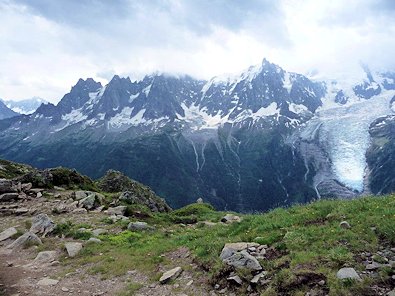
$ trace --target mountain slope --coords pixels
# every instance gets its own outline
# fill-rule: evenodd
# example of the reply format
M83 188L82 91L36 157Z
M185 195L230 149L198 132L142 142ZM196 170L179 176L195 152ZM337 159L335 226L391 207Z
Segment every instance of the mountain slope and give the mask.
M395 82L391 73L372 73L365 67L364 78L349 85L335 80L323 82L312 80L300 74L288 72L264 59L261 65L252 67L234 77L214 78L209 81L199 81L187 76L176 77L162 74L149 75L138 82L116 76L104 87L92 79L80 80L57 105L43 104L31 115L0 121L0 156L42 167L62 165L77 168L87 175L97 178L110 169L116 169L141 182L147 184L167 199L171 206L180 207L202 196L217 207L245 211L266 210L275 206L307 201L324 196L353 197L367 190L364 174L366 163L365 153L369 145L369 124L378 117L391 113L390 100L395 94Z
M19 114L10 109L0 100L0 120L17 116Z

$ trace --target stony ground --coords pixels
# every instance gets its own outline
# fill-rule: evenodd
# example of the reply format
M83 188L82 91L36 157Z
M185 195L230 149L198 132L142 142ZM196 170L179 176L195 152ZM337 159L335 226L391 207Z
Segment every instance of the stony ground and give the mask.
M86 243L82 240L50 236L42 239L43 245L30 247L17 250L10 250L5 247L15 239L11 238L0 243L0 295L126 295L210 295L211 288L208 286L207 279L203 277L198 268L192 261L189 250L185 248L181 248L173 252L164 255L175 264L191 266L188 270L184 270L177 280L168 284L162 284L155 282L143 272L137 270L132 266L124 275L107 278L97 274L92 274L88 272L92 264L77 267L69 264L72 260L64 249L64 244L69 241L78 241ZM109 215L99 212L53 214L52 209L65 201L72 192L62 192L59 199L44 197L27 199L17 204L1 203L0 207L6 208L10 207L29 210L20 215L4 215L0 220L0 231L14 226L19 232L24 232L29 229L32 217L38 213L46 213L57 223L71 220L76 224L88 224L97 229L105 229L113 233L121 232L120 228L101 222ZM34 259L40 251L57 251L56 260L42 264L34 264ZM43 279L53 279L59 281L55 284L49 285L42 283ZM156 273L160 274L166 271L166 267L158 265Z

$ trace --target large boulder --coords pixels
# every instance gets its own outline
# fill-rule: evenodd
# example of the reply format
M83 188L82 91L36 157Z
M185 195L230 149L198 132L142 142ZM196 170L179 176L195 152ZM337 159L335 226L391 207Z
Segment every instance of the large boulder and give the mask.
M5 193L0 195L0 202L8 202L17 200L19 198L19 194L17 193Z
M33 245L40 245L43 243L42 242L39 237L35 234L31 232L27 232L21 236L12 243L6 247L9 249L16 250L21 249L28 246Z
M38 234L42 234L42 237L44 237L55 229L56 225L46 214L39 214L32 219L32 225L30 229L30 232Z
M110 215L117 215L124 216L126 211L127 206L119 206L117 207L111 207L107 209L107 213Z

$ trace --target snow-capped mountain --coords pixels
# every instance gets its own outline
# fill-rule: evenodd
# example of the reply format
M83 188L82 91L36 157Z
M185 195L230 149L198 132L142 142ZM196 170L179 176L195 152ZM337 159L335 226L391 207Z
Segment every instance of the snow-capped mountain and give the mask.
M10 109L3 103L1 99L0 100L0 120L3 119L13 117L18 115L19 114Z
M19 114L33 114L42 103L46 103L46 100L43 99L38 97L33 97L33 98L16 101L14 100L5 100L4 102L8 108Z
M367 67L363 68L364 78L356 83L350 84L337 80L316 81L300 74L288 72L264 59L260 65L254 66L233 77L216 77L208 81L197 80L187 76L179 77L163 74L148 75L138 82L116 76L104 86L90 78L80 80L56 106L49 103L43 104L32 114L0 122L0 156L44 167L62 165L74 167L93 177L101 176L108 168L121 170L130 176L149 185L176 207L192 201L201 196L219 207L248 211L267 209L275 205L309 201L318 197L329 196L350 197L369 191L369 180L365 179L367 168L366 153L370 144L369 125L379 117L392 113L395 93L395 73L371 73Z

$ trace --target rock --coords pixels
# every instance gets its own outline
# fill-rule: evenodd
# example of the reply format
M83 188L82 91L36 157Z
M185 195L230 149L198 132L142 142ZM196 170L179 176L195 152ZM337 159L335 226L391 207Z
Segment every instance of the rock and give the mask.
M65 243L65 247L67 252L70 258L71 257L75 257L81 251L83 246L82 243L76 242L67 242L69 243Z
M337 273L337 278L343 280L354 280L361 281L361 279L359 275L357 273L354 268L341 268Z
M8 202L17 200L19 198L19 194L17 193L5 193L0 195L0 202Z
M107 209L107 213L110 215L124 215L126 211L127 206L120 206L116 207L111 207Z
M244 268L252 270L262 270L262 268L260 264L257 259L248 253L247 251L243 250L244 251L234 253L234 254L229 257L225 259L223 259L223 262L236 268Z
M393 291L388 292L387 296L395 296L395 289L391 290Z
M17 208L19 209L15 209L14 214L17 215L23 215L29 212L29 209L25 208Z
M369 264L366 266L366 270L370 271L379 269L379 267L380 269L382 265L381 264L374 261L373 262Z
M241 286L243 282L239 276L238 275L235 275L228 277L227 280L228 281L230 282L238 285Z
M198 198L196 201L196 203L200 204L204 203L203 199L202 198Z
M75 209L71 212L78 214L83 214L87 213L87 210L84 208L77 208Z
M6 240L10 238L17 233L17 232L16 228L12 227L9 228L0 233L0 242Z
M92 235L95 236L99 236L99 235L107 233L107 230L103 229L96 229L92 231Z
M27 191L31 190L32 186L32 183L23 183L25 184L21 184L21 191Z
M59 281L57 280L52 279L48 278L44 278L40 280L37 284L39 286L53 286L57 285Z
M78 205L88 210L90 210L94 208L97 204L96 200L96 196L95 193L91 193L86 197L80 200Z
M54 261L56 261L55 260L57 256L57 252L55 251L44 251L39 253L38 253L36 257L33 261L33 264L39 265L48 264Z
M12 250L19 249L31 245L41 245L42 243L39 237L35 234L31 232L27 232L21 236L12 243L6 247L9 249L14 249Z
M63 287L60 289L64 292L69 292L69 289L65 287Z
M91 243L101 243L102 241L101 240L97 238L92 237L86 242Z
M251 247L257 247L261 246L257 243L241 242L237 242L239 243L226 243L221 253L220 258L223 260L230 257L231 256L236 252L244 250L246 250Z
M228 223L241 222L241 218L238 216L231 214L226 214L221 220L221 222L226 223Z
M164 273L163 274L159 280L160 283L163 284L167 283L168 281L176 279L181 273L182 272L182 268L180 267L176 267Z
M41 198L43 196L41 192L37 192L36 197L37 198Z
M164 199L157 196L150 188L143 185L129 178L120 172L113 170L109 170L102 178L98 180L98 185L100 189L106 192L122 192L119 198L124 201L130 204L135 204L147 206L152 212L168 212L172 210L167 204Z
M0 179L0 194L5 193L17 192L17 188L14 187L12 181L7 179Z
M37 234L42 234L42 237L44 237L55 229L56 225L46 214L39 214L32 219L32 225L29 231Z
M261 279L262 279L266 276L267 272L265 271L263 271L253 277L250 282L251 284L255 284L255 285L259 283Z
M55 189L53 190L61 191L65 191L66 189L62 187L56 186L52 187Z
M133 231L151 230L155 229L151 226L149 226L146 222L142 222L138 221L136 222L130 222L128 225L127 229Z
M89 195L84 191L75 191L73 195L75 200L79 201L80 200L85 198Z
M342 221L340 224L340 227L346 229L350 229L351 228L350 224L346 221Z

